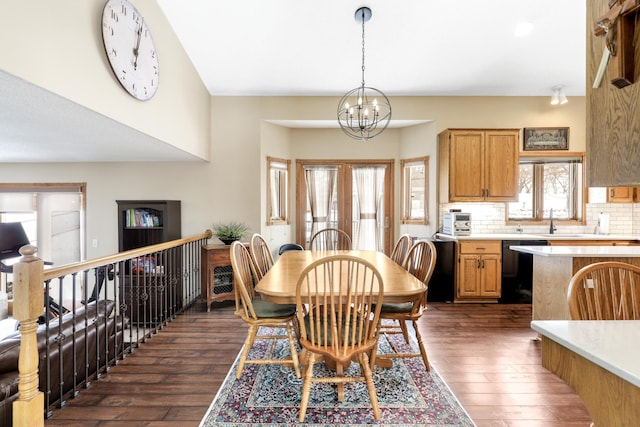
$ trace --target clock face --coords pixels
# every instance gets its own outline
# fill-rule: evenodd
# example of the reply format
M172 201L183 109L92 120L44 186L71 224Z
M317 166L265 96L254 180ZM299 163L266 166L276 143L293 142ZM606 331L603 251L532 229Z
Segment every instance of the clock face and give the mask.
M150 32L143 18L132 4L127 0L108 0L104 7L102 21L102 32L105 51L115 76L126 91L137 99L147 100L153 97L158 88L159 77L158 58L154 42Z

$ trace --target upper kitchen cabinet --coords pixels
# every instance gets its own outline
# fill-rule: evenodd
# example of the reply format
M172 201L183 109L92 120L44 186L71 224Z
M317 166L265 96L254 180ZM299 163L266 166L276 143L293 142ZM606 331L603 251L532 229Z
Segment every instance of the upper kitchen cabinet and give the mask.
M634 187L608 187L606 199L607 203L633 203L635 200L634 193Z
M494 202L517 201L518 193L519 147L520 129L448 129L439 134L440 202L451 202L494 201Z

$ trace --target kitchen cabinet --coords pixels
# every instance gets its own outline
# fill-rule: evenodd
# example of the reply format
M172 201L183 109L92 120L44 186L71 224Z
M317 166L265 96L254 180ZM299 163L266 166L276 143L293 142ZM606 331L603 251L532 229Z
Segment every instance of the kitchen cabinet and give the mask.
M517 201L518 193L519 159L519 129L448 129L439 134L439 158L440 202L451 202L492 201L494 202Z
M634 200L634 187L607 187L607 195L606 199L607 203L632 203Z
M606 199L607 203L635 203L640 202L640 187L607 187L607 195Z
M496 302L501 295L501 278L502 270L501 241L461 241L457 242L456 298L454 302Z

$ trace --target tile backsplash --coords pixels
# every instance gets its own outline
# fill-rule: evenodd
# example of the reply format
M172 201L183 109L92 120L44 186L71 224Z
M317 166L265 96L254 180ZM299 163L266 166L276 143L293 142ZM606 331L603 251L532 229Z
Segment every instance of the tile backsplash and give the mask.
M640 203L588 203L586 207L586 225L574 226L567 226L556 223L557 233L594 233L598 224L599 213L609 214L609 234L640 235ZM505 224L505 203L480 203L475 202L471 203L448 203L440 204L440 219L442 214L450 209L459 209L463 212L471 213L473 233L516 233L517 224L509 225ZM549 233L549 221L540 225L530 225L522 224L523 233ZM439 223L439 231L442 227L442 223Z

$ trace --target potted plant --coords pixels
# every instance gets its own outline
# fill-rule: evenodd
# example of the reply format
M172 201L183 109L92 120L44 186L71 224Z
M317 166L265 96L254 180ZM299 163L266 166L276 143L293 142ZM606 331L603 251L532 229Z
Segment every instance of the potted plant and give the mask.
M248 228L244 223L233 221L229 222L225 222L219 223L213 225L214 233L217 238L227 245L230 245L234 241L241 239L245 235L248 230Z

